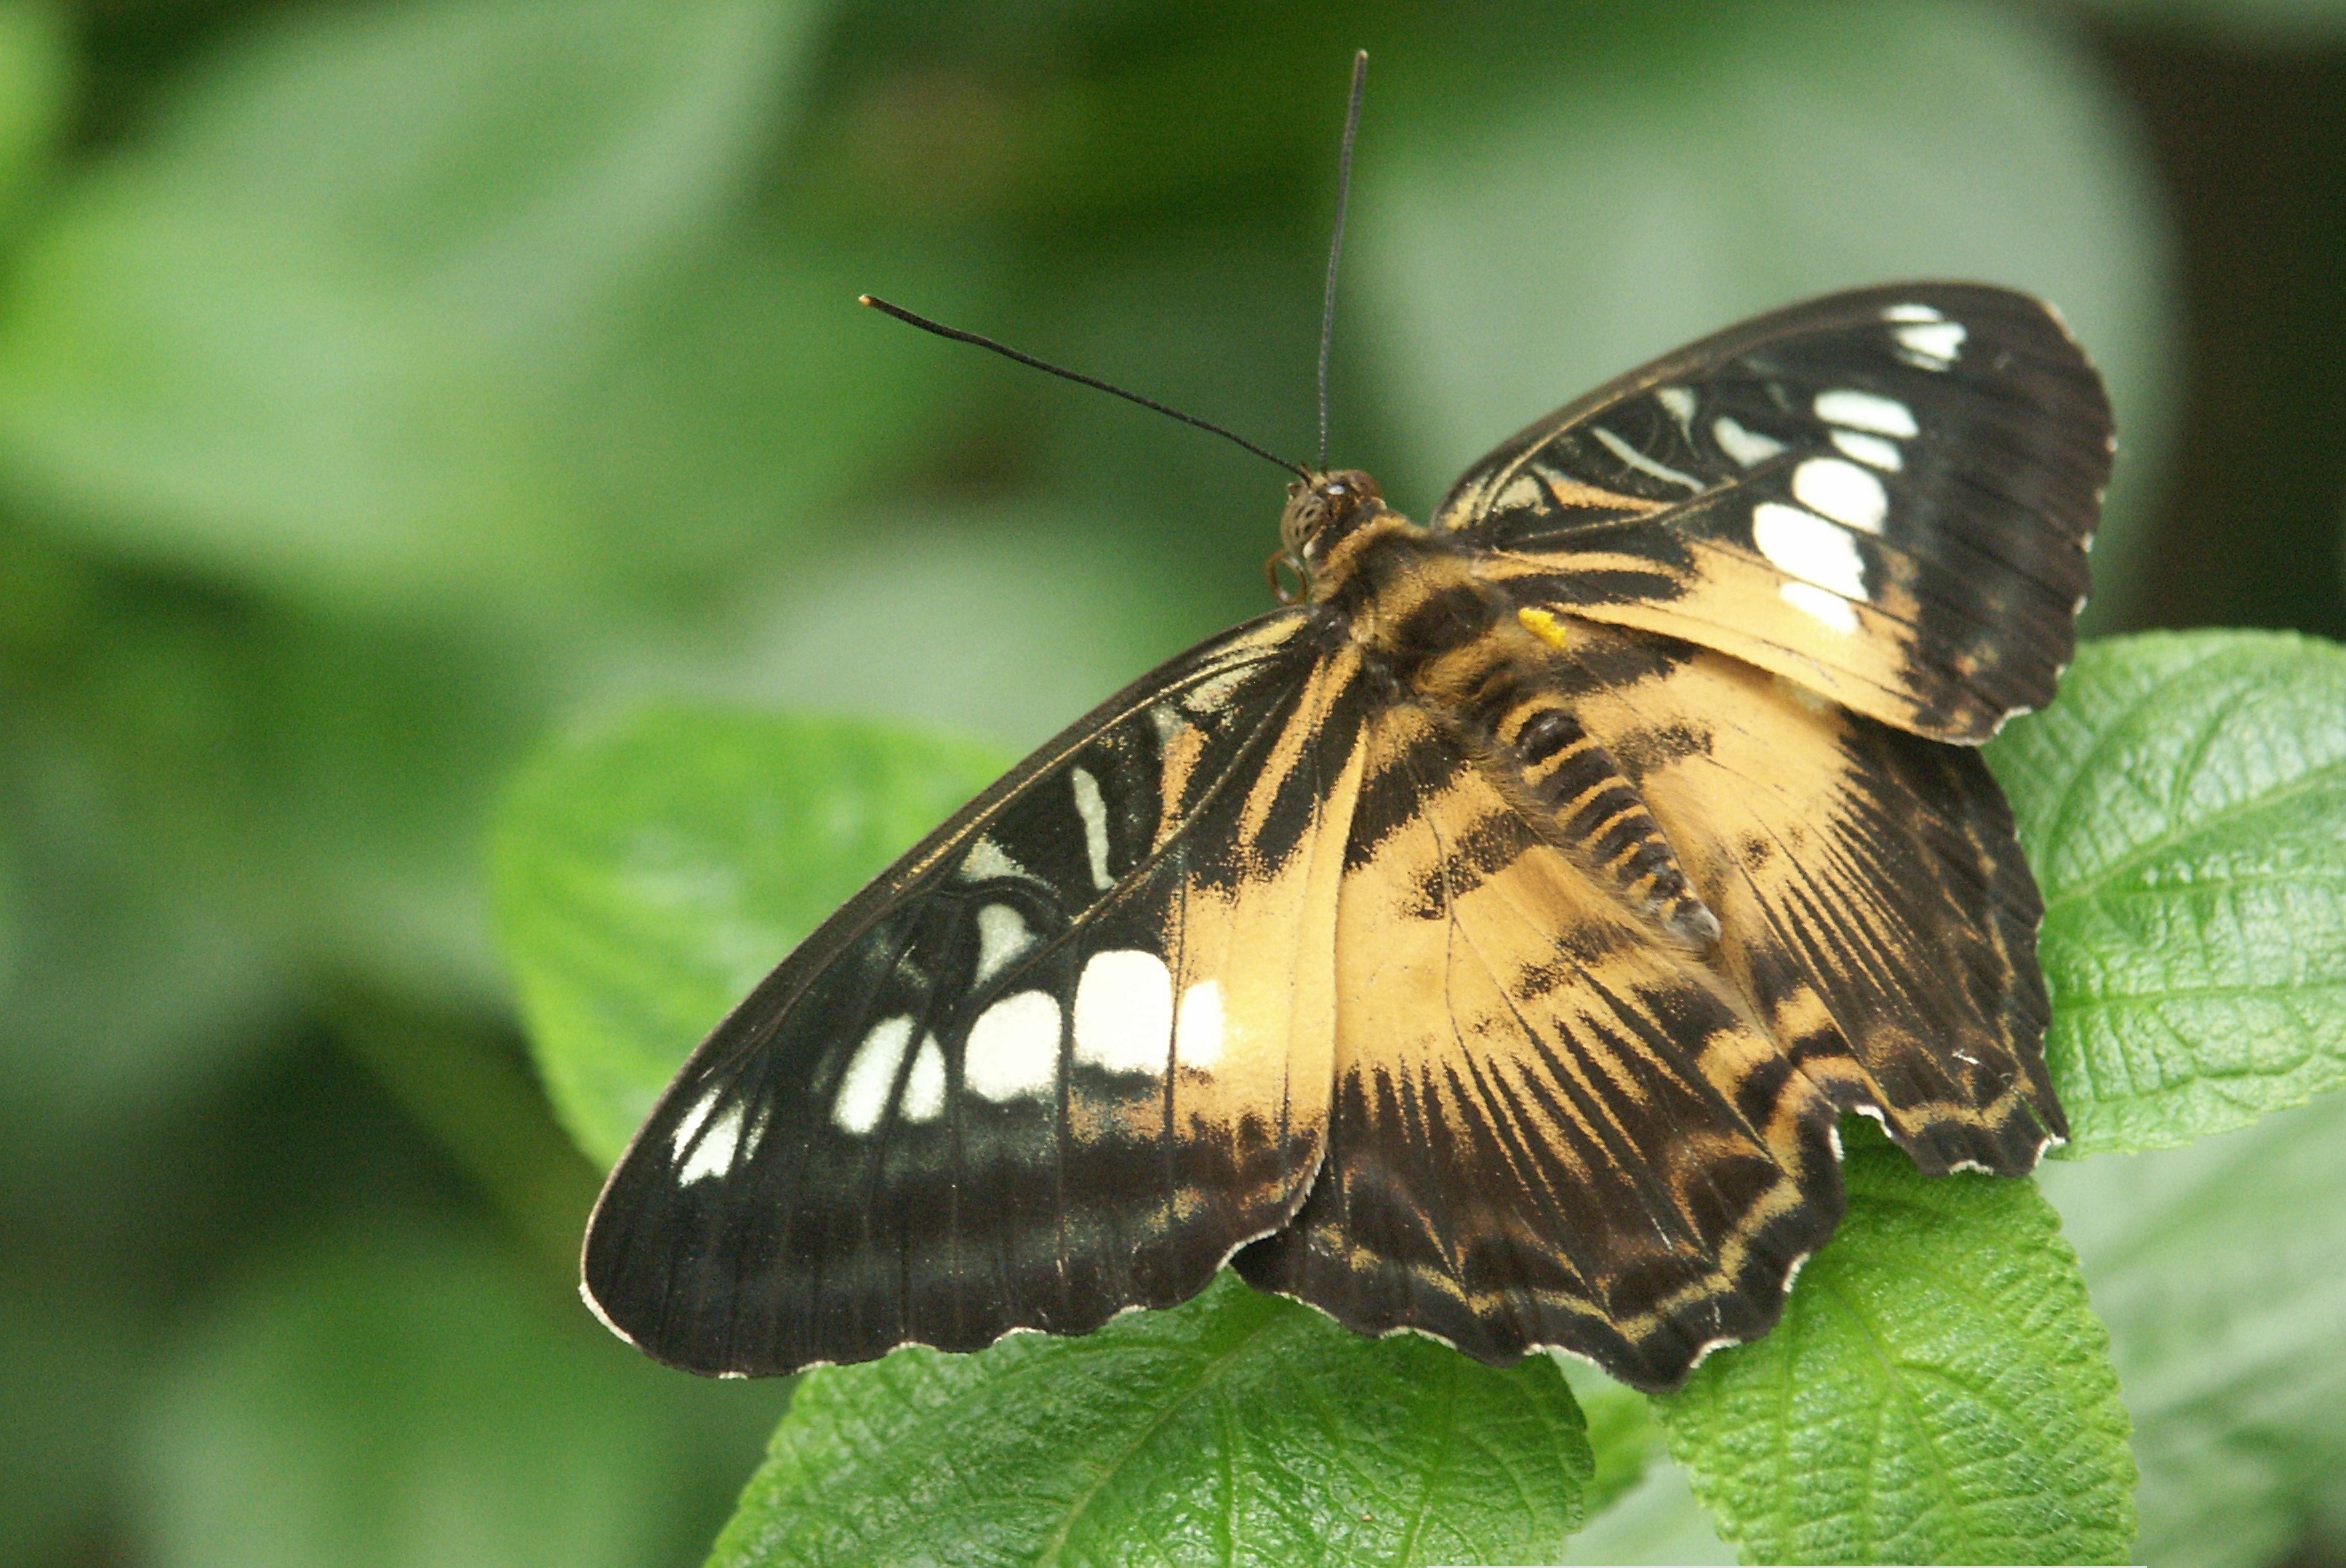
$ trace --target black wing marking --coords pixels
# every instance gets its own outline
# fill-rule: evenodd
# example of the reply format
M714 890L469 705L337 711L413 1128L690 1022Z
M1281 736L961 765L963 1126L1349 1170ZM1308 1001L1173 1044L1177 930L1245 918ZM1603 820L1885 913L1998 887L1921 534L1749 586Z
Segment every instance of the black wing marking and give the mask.
M1168 1305L1196 1292L1237 1246L1280 1225L1300 1202L1322 1154L1330 1070L1335 894L1366 700L1356 653L1310 612L1286 611L1247 625L1153 672L1063 733L925 841L821 927L716 1028L665 1095L610 1178L588 1231L583 1270L588 1299L616 1330L662 1361L705 1373L761 1374L873 1357L905 1342L974 1349L1017 1327L1080 1333L1127 1307Z
M1493 553L1485 568L1526 604L1690 640L1795 680L1868 716L1941 740L1977 744L2013 713L2043 705L2074 647L2073 621L2088 586L2085 556L2111 460L2111 420L2099 380L2056 316L2030 297L1976 285L1910 284L1839 294L1753 319L1630 373L1529 427L1474 466L1440 504L1433 524Z
M1452 736L1419 710L1397 705L1375 715L1339 906L1337 1075L1325 1166L1293 1223L1238 1254L1237 1267L1251 1282L1298 1296L1364 1333L1412 1327L1484 1360L1506 1362L1542 1345L1571 1349L1641 1389L1674 1388L1709 1347L1762 1334L1777 1319L1793 1267L1829 1235L1843 1207L1826 1093L1792 1066L1726 982L1691 953L1655 940L1649 927L1528 818Z
M1589 627L1586 654L1612 677L1580 703L1589 727L1617 750L1724 930L1717 956L1803 1074L1823 1085L1841 1107L1870 1109L1928 1174L1966 1166L2019 1175L2067 1131L2042 1054L2050 1008L2035 945L2043 907L2000 789L1977 752L1946 747L1822 703L1738 661L1629 632Z

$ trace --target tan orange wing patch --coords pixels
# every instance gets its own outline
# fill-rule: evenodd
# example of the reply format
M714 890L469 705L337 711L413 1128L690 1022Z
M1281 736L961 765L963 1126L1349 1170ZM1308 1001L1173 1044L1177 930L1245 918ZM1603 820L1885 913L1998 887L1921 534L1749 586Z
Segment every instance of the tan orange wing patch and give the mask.
M1237 1267L1254 1283L1300 1296L1362 1332L1420 1329L1495 1362L1543 1345L1571 1349L1644 1389L1674 1387L1709 1345L1755 1337L1776 1321L1790 1269L1830 1233L1841 1206L1826 1095L1793 1072L1726 981L1666 943L1543 837L1422 710L1400 704L1374 719L1338 911L1336 1084L1323 1169L1293 1225L1240 1253Z

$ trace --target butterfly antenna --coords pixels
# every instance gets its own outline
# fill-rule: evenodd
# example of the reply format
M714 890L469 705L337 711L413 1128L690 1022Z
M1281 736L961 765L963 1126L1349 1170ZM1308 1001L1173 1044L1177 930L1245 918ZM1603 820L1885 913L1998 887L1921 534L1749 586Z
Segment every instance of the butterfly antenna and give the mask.
M1281 457L1223 427L1102 380L1048 362L981 335L944 325L867 293L858 297L858 303L938 336L983 348L1022 364L1110 394L1221 437L1309 482L1313 471Z
M1329 449L1329 378L1338 268L1344 237L1355 142L1362 109L1368 56L1365 49L1356 52L1352 72L1349 103L1341 144L1335 218L1325 281L1322 328L1318 356L1318 470L1326 471Z

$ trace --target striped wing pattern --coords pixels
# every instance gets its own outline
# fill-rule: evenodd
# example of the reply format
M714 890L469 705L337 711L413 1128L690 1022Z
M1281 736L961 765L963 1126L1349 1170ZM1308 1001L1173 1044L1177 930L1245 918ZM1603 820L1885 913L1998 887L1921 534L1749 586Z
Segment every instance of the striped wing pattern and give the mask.
M1486 570L1531 604L1713 647L1891 725L1943 740L1977 744L2013 713L2043 705L2074 647L2073 621L2088 586L2085 555L2111 460L2111 420L2100 382L2055 314L2029 297L1974 285L1912 284L1841 294L1751 320L1617 380L1526 429L1472 468L1441 503L1432 525L1489 554Z
M605 1320L657 1358L704 1373L762 1373L873 1357L905 1342L968 1350L1017 1327L1079 1333L1123 1309L1182 1301L1226 1263L1367 1333L1421 1330L1492 1362L1559 1346L1646 1390L1674 1388L1709 1347L1762 1334L1842 1210L1835 1117L1873 1113L1925 1171L2025 1172L2066 1129L2042 1057L2048 1001L2034 951L2042 907L1999 790L1972 747L2049 693L2070 651L2110 432L2098 380L2045 306L1992 288L1911 284L1832 297L1746 323L1627 376L1524 431L1461 478L1426 529L1386 511L1365 474L1322 475L1289 506L1311 600L1200 645L1094 710L938 830L793 952L696 1051L613 1173L589 1230L584 1283Z
M1329 1086L1335 896L1363 705L1355 658L1330 654L1303 612L1284 612L1202 647L1110 699L948 823L824 925L722 1023L688 1063L614 1171L590 1229L583 1268L588 1299L617 1331L659 1359L705 1373L756 1374L873 1357L907 1341L968 1350L1017 1327L1079 1333L1132 1305L1167 1305L1195 1293L1239 1245L1280 1225L1300 1202L1322 1153Z
M1826 1093L1804 1078L1767 1072L1785 1058L1725 978L1663 941L1523 814L1440 724L1416 707L1396 706L1376 719L1339 897L1336 1083L1325 1167L1294 1223L1238 1255L1249 1281L1301 1297L1366 1333L1407 1327L1433 1333L1483 1360L1509 1361L1535 1345L1568 1347L1639 1387L1672 1387L1709 1345L1757 1336L1775 1321L1791 1267L1828 1236L1842 1208Z
M2017 844L2008 804L1976 751L1937 744L1818 701L1799 688L1719 654L1593 625L1583 629L1584 663L1605 666L1606 679L1589 681L1578 710L1623 760L1723 930L1715 964L1753 1004L1782 1051L1768 1075L1798 1074L1828 1090L1838 1107L1873 1112L1926 1173L1971 1167L2010 1175L2032 1169L2049 1140L2067 1136L2042 1055L2049 1005L2035 944L2044 906Z

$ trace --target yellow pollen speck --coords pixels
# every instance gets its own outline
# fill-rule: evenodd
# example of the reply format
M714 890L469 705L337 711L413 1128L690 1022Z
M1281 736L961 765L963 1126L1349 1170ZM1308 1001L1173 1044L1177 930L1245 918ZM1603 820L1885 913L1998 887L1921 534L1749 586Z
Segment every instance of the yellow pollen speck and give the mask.
M1523 626L1542 641L1559 650L1567 649L1569 642L1568 634L1559 618L1546 610L1533 607L1523 607L1518 610L1518 619Z

